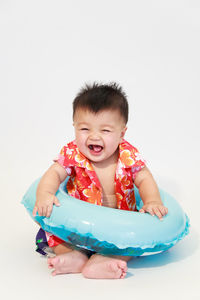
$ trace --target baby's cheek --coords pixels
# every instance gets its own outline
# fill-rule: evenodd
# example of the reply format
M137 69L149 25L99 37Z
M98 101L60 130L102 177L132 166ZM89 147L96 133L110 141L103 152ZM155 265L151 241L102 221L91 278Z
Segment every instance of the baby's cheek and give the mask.
M115 152L118 147L120 143L120 141L116 136L115 138L107 141L107 147L110 151Z
M83 136L82 138L79 134L77 137L76 135L75 141L78 148L80 149L80 147L83 147L84 143L84 141Z

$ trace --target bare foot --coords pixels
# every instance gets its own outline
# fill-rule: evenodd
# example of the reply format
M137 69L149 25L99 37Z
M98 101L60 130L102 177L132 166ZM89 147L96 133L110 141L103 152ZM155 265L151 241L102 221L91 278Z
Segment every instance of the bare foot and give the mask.
M54 269L52 273L53 277L54 276L58 274L77 273L81 273L82 270L84 266L88 260L88 257L84 254L81 252L74 250L70 252L64 254L58 255L52 258L48 258L48 264L49 268L53 268Z
M102 279L123 279L126 275L127 269L127 265L126 261L110 257L100 256L102 255L95 254L89 259L82 272L82 274L87 278Z

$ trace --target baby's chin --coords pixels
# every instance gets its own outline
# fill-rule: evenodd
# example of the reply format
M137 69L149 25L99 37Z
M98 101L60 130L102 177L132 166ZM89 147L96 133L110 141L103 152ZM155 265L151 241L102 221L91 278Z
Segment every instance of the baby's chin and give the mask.
M87 159L93 163L100 163L104 161L106 159L105 155L106 154L102 151L98 153L93 153L92 151L88 150L87 152L86 150L85 156Z
M95 162L101 162L105 160L104 156L102 154L94 155L89 152L88 155L85 156L90 160L88 161Z
M96 166L103 168L105 168L109 166L110 165L117 164L118 158L118 151L114 152L114 153L110 155L107 153L103 152L102 155L97 156L93 156L89 155L88 156L89 161Z

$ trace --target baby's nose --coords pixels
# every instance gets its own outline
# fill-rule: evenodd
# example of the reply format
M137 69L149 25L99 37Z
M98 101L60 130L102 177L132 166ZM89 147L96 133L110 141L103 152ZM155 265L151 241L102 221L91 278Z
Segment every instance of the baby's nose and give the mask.
M100 136L98 132L91 132L90 137L91 140L95 140L95 141L100 139Z

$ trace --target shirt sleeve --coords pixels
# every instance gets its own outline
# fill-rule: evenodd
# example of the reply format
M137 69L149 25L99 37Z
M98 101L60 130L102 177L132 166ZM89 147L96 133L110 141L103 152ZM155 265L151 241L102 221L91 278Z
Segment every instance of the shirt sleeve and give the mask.
M68 166L66 162L66 148L68 147L64 146L63 147L60 152L53 160L53 161L58 163L64 168L65 168L66 171L68 176L70 176L72 173L72 167Z
M136 176L139 171L146 166L146 162L142 155L141 154L138 150L137 148L133 147L132 153L134 161L134 164L131 169L133 175L133 179L135 179Z

